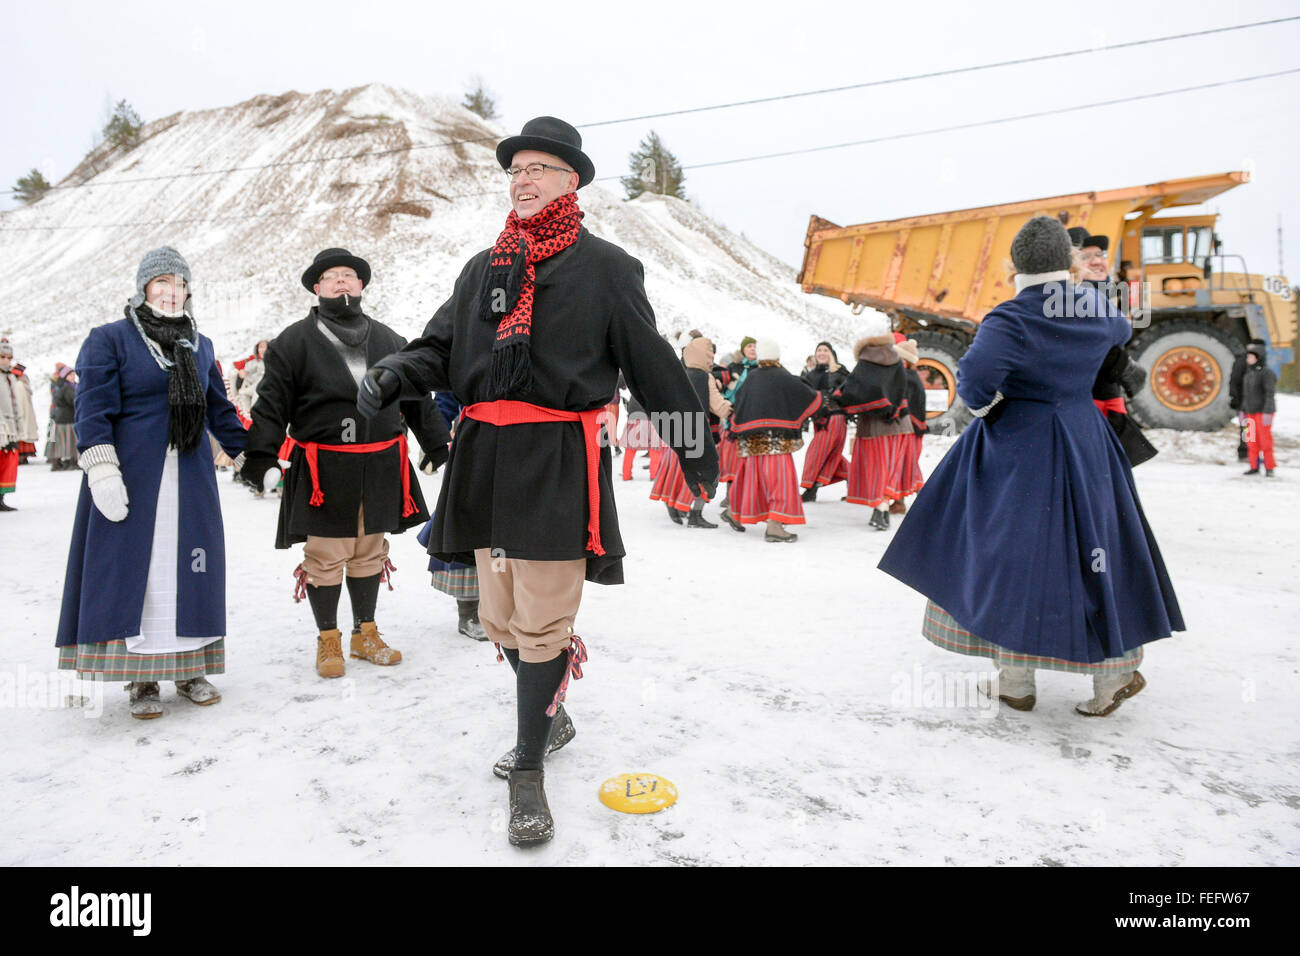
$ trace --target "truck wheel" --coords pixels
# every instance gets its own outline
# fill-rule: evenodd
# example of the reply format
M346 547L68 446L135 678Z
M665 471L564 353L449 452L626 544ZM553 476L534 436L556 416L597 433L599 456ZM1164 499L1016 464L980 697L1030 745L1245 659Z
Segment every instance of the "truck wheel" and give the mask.
M932 435L957 435L974 419L956 393L958 361L968 348L968 342L953 334L935 331L917 331L908 336L917 342L919 355L918 372L927 391L927 419Z
M1216 430L1231 420L1232 412L1229 406L1228 378L1235 357L1244 353L1244 347L1225 331L1200 319L1174 319L1157 323L1139 335L1128 349L1133 361L1148 372L1147 386L1128 402L1131 413L1141 426L1187 430Z

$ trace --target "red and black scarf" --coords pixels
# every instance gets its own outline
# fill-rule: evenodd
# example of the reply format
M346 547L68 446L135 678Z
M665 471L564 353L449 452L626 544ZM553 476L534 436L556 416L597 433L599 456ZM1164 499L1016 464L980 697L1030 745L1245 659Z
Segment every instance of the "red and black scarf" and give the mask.
M498 323L493 352L491 391L498 398L529 390L533 384L530 344L536 273L535 264L572 245L578 238L583 212L578 208L576 193L568 193L554 200L532 217L521 219L514 210L509 213L505 227L492 248L481 300L480 317Z

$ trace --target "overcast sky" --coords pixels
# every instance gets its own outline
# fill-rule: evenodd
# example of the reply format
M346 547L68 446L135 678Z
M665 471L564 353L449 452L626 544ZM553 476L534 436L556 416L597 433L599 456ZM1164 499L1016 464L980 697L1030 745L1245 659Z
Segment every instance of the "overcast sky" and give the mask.
M553 114L578 124L841 85L1295 15L1297 2L1243 0L1230 4L1110 3L784 3L592 4L555 0L485 5L370 2L118 2L110 4L62 2L12 5L6 11L0 186L9 186L35 165L53 182L79 163L112 102L126 98L145 119L240 102L257 94L346 88L377 81L458 100L475 74L495 92L505 127L515 130L532 115ZM1295 120L1300 74L1041 119L687 172L686 191L705 211L797 267L810 213L847 224L1246 168L1256 179L1215 201L1225 251L1245 254L1252 272L1276 273L1280 215L1291 281L1300 281L1300 133ZM905 133L1219 81L1300 67L1300 20L1232 33L762 105L586 129L583 139L601 177L626 172L628 154L652 127L686 165Z

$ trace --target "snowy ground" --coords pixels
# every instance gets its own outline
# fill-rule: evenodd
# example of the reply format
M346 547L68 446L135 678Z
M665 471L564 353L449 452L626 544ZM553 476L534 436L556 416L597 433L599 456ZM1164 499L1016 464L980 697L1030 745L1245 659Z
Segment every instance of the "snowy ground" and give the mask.
M1041 673L1035 712L994 711L966 696L979 663L934 649L918 633L924 599L874 568L890 536L867 528L868 510L841 503L839 485L812 507L795 546L765 544L760 534L672 526L648 494L646 471L617 489L629 584L616 588L588 587L578 625L592 656L569 698L579 736L548 762L548 791L558 830L553 843L526 853L507 846L505 784L490 774L491 762L513 742L512 682L490 649L456 634L454 601L430 589L414 534L394 538L397 590L381 594L379 625L406 660L391 670L353 661L344 680L322 681L313 673L314 633L307 606L289 600L297 553L272 550L276 505L221 481L231 573L227 674L214 679L225 699L213 708L197 709L163 685L165 717L149 723L130 719L121 685L109 685L83 709L63 707L71 687L55 678L53 641L78 477L24 466L0 542L8 632L0 650L0 730L6 742L6 811L0 818L2 864L1100 864L1294 865L1300 858L1296 628L1300 504L1300 397L1280 397L1279 477L1242 478L1234 434L1153 433L1163 454L1135 472L1148 515L1165 552L1190 630L1147 649L1147 690L1105 720L1080 719L1072 705L1090 695L1087 677ZM595 799L602 780L632 770L665 775L682 793L676 807L650 816L621 816ZM942 450L934 441L922 461L927 474Z

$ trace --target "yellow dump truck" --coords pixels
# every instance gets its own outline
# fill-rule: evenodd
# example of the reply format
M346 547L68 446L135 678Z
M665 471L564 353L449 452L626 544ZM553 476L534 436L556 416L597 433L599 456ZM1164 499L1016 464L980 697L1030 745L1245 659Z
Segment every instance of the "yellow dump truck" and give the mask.
M937 431L961 427L969 418L955 393L957 365L989 309L1015 295L1009 251L1013 237L1028 218L1045 214L1109 238L1112 271L1131 311L1134 331L1128 350L1148 374L1148 385L1128 404L1138 420L1146 426L1214 430L1230 420L1228 378L1232 364L1252 337L1264 340L1274 372L1292 360L1297 312L1285 277L1250 274L1242 257L1221 251L1215 215L1185 216L1156 215L1171 208L1197 205L1250 180L1247 172L1230 172L1106 191L1082 193L843 227L813 215L808 229L799 281L804 292L833 296L858 309L867 305L889 314L894 327L918 341L929 416Z

